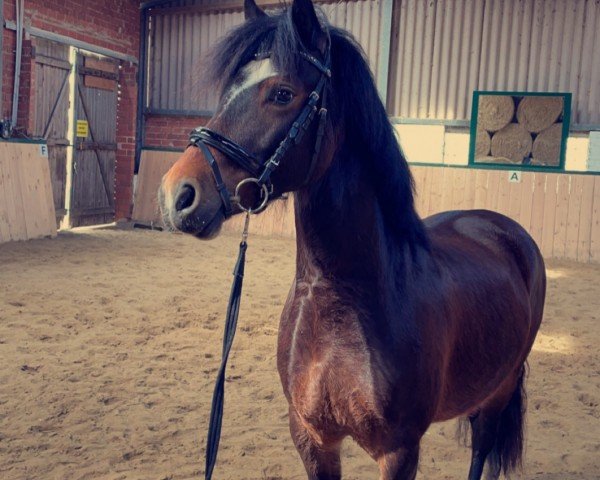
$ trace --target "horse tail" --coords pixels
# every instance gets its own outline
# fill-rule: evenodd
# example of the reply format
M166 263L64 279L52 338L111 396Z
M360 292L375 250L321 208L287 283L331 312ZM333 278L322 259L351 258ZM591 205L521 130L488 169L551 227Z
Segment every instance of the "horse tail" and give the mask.
M501 413L499 421L495 445L487 457L489 472L493 475L498 475L502 470L507 479L511 473L522 468L522 462L524 446L524 421L526 409L526 403L525 378L527 371L527 364L524 364L515 389L509 402Z

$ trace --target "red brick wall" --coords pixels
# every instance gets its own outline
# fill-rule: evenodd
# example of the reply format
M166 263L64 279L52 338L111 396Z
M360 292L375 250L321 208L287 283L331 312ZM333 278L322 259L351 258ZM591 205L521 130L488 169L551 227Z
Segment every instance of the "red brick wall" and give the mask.
M12 106L12 96L14 76L14 54L16 46L16 37L14 32L4 29L1 24L3 39L3 66L2 91L2 108L0 112L0 116L2 119L10 117ZM15 0L4 0L4 18L12 21L15 17Z
M117 142L115 184L115 215L116 219L130 218L133 204L133 182L135 155L136 121L137 87L137 66L131 65L123 65L121 72L121 90L117 122Z
M25 5L25 23L44 30L71 37L97 46L111 49L120 53L138 57L139 53L139 0L106 0L100 1L78 0L26 0ZM122 71L120 103L118 111L116 185L115 191L116 201L116 219L130 217L132 199L132 188L135 147L135 120L137 93L137 67L124 62ZM18 127L28 132L35 107L35 100L32 96L34 84L30 43L24 42L18 123ZM9 117L12 107L12 98L16 36L14 31L3 29L4 41L4 66L2 82L3 107L0 113L2 117ZM15 0L4 0L4 19L11 21L15 21Z
M145 125L144 146L154 147L177 148L183 150L187 145L189 141L189 134L195 128L206 124L208 118L204 117L190 116L176 116L154 115L147 115Z

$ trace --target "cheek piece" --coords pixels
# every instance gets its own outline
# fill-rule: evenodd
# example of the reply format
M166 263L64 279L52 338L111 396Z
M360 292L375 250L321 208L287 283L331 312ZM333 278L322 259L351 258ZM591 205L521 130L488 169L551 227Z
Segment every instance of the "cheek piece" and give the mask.
M233 214L233 204L237 204L241 210L251 213L258 213L266 208L270 196L273 192L273 186L270 178L273 171L279 166L282 159L291 147L299 143L318 112L319 122L313 155L303 185L307 184L312 176L321 147L324 134L327 114L327 93L326 84L331 78L329 47L323 63L314 56L304 52L300 52L300 56L320 72L320 78L309 96L306 104L277 148L267 161L263 163L252 154L248 152L234 141L214 131L204 127L199 127L192 131L189 145L199 148L211 169L214 179L216 188L221 198L223 213L226 219ZM241 181L236 187L234 197L230 194L224 182L218 165L214 156L208 146L217 149L252 176ZM249 183L255 184L261 192L261 202L257 207L241 205L238 193L241 186ZM268 58L269 53L255 55L256 60Z

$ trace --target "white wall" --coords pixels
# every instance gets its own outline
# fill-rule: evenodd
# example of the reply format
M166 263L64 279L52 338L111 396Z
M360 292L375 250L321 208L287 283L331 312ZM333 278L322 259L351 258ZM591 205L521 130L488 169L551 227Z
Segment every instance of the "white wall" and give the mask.
M394 124L400 144L405 156L409 162L418 163L459 165L468 165L470 132L468 128L449 127L442 125ZM566 171L600 171L600 132L582 133L572 132L568 138L565 165ZM593 141L589 142L592 135Z

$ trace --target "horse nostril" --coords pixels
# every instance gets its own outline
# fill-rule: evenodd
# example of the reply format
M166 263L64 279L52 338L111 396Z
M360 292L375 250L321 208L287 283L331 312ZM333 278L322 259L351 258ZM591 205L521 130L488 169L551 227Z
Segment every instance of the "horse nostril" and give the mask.
M180 212L188 208L193 205L195 199L196 193L194 187L188 184L184 184L180 189L175 205L176 211Z

